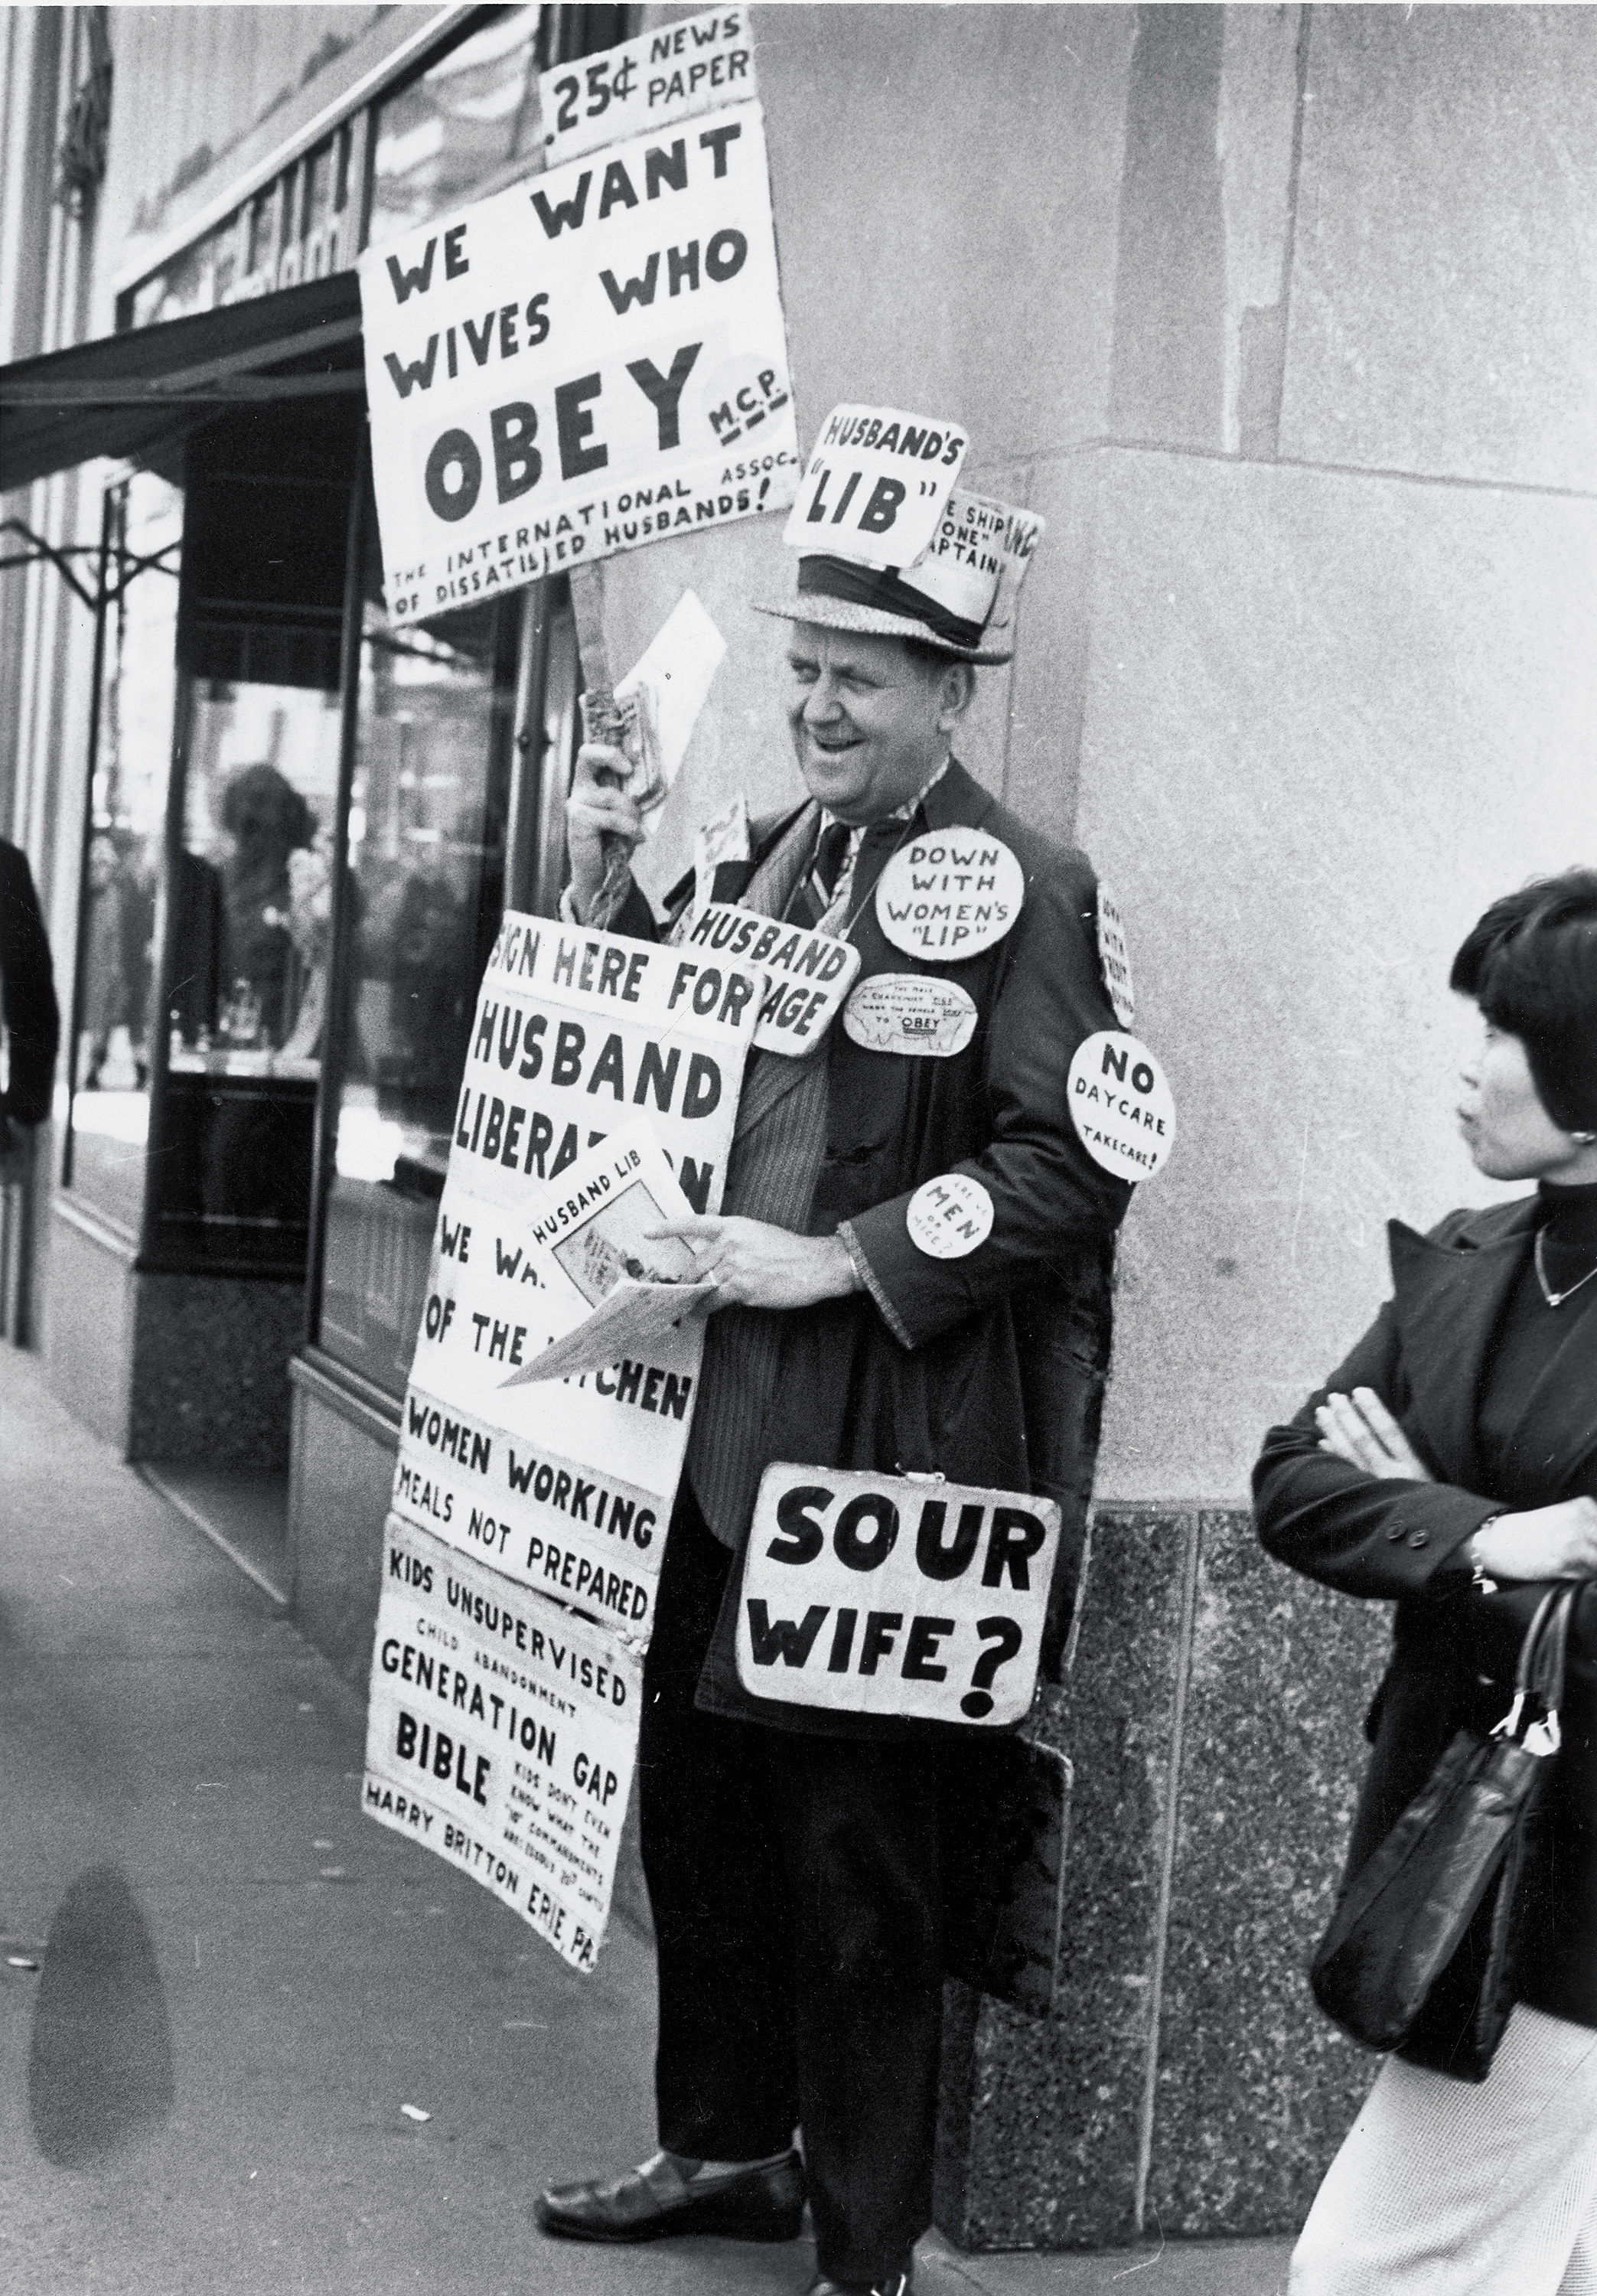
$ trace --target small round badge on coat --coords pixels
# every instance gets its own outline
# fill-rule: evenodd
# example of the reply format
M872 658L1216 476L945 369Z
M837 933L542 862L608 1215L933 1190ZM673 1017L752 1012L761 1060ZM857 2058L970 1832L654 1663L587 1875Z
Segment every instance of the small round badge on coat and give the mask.
M1108 885L1101 882L1097 891L1096 933L1100 967L1104 987L1118 1021L1123 1029L1130 1029L1134 1019L1134 995L1128 947L1123 917L1115 898Z
M953 1171L926 1182L913 1193L906 1209L906 1226L911 1240L921 1252L938 1259L958 1259L976 1250L990 1234L995 1218L993 1201L986 1186L967 1173Z
M1156 1056L1140 1039L1119 1030L1102 1030L1085 1037L1077 1047L1068 1073L1067 1094L1071 1122L1091 1157L1102 1168L1130 1181L1147 1179L1167 1160L1175 1135L1175 1111L1170 1088Z
M910 955L935 963L954 963L981 954L1006 936L1018 918L1025 898L1025 875L1019 859L1001 840L975 829L957 826L916 838L890 856L877 882L875 898L878 921L888 940Z
M951 1058L965 1049L975 1031L979 1013L974 1001L955 980L926 974L882 973L860 981L843 1011L843 1026L850 1040L866 1049L915 1057Z

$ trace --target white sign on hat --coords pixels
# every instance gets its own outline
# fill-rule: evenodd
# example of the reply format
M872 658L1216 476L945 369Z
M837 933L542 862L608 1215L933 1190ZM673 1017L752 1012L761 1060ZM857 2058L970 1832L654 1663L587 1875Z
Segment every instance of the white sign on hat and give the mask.
M998 501L956 488L951 492L935 533L924 554L905 574L910 585L951 613L982 627L985 637L994 636L1012 619L1013 596L1045 525L1041 518Z
M807 554L839 557L875 569L907 567L932 543L970 443L963 427L889 407L841 405L828 414L809 460L782 537L785 543Z

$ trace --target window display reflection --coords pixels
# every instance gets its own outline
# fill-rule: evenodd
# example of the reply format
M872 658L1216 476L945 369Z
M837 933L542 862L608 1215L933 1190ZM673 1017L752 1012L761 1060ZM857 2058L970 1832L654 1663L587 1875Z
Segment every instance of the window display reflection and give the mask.
M130 1232L137 1233L143 1208L160 844L173 746L176 636L184 497L154 475L140 473L113 491L108 502L108 583L98 743L92 783L86 873L78 1044L74 1049L67 1183L83 1200Z
M357 913L352 995L337 1117L336 1165L328 1203L321 1339L326 1349L393 1392L402 1388L415 1339L438 1198L442 1188L455 1095L463 1071L476 990L502 913L515 668L526 597L391 631L377 609L368 609L349 824L349 860Z
M152 1212L164 1233L206 1259L295 1263L308 1226L315 1096L326 1017L331 902L330 833L336 801L340 716L338 695L312 687L205 679L194 681L189 702L184 840L173 861L167 1100Z
M170 1013L173 1070L192 1068L195 1054L250 1054L260 1072L314 1075L324 1022L330 911L331 825L336 798L340 713L337 695L298 687L210 682L197 688L192 704L184 842L174 889L174 953Z
M366 243L377 244L454 208L473 194L480 196L501 176L529 163L539 131L537 95L539 7L513 7L455 47L415 82L381 104L375 116L372 201Z

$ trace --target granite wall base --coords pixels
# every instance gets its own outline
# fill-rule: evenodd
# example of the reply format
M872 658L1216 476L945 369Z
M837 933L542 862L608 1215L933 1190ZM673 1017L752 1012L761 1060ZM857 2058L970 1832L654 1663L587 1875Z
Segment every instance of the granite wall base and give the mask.
M1330 1909L1364 1751L1360 1722L1383 1661L1385 1612L1330 1595L1272 1563L1257 1546L1246 1510L1112 1506L1096 1513L1064 1685L1046 1693L1034 1727L1074 1763L1061 1983L1053 2016L1039 2021L951 1987L937 2199L938 2225L965 2248L1087 2248L1165 2235L1259 2234L1294 2230L1368 2085L1372 2063L1327 2026L1311 2001L1304 1965Z
M301 1332L304 1308L303 1283L139 1271L133 1243L59 1199L55 1206L45 1324L45 1355L49 1382L62 1402L129 1461L186 1462L280 1472L288 1464L290 1432L289 1361Z

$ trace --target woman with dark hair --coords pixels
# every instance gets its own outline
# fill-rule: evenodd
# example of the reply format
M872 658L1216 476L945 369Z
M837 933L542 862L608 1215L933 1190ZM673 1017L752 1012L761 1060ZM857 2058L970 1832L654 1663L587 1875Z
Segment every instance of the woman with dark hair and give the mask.
M1535 1192L1486 1210L1454 1210L1426 1236L1390 1223L1394 1296L1323 1389L1266 1439L1254 1480L1258 1533L1270 1554L1341 1593L1396 1603L1391 1659L1365 1726L1374 1749L1355 1820L1347 1873L1355 1874L1421 1786L1458 1727L1491 1727L1507 1710L1519 1642L1549 1582L1582 1581L1571 1630L1562 1726L1545 1812L1519 1893L1514 2010L1484 2084L1389 2057L1320 2190L1292 2259L1292 2296L1570 2296L1597 2290L1597 871L1579 870L1531 885L1488 908L1457 952L1450 985L1478 1005L1485 1037L1464 1081L1459 1124L1477 1168L1493 1180L1535 1182Z
M292 898L291 855L312 846L317 824L310 807L277 767L263 761L237 769L222 788L217 809L219 824L233 844L222 865L223 917L223 993L252 1004L253 1043L280 1047L292 1025L291 993L295 967L290 920Z

